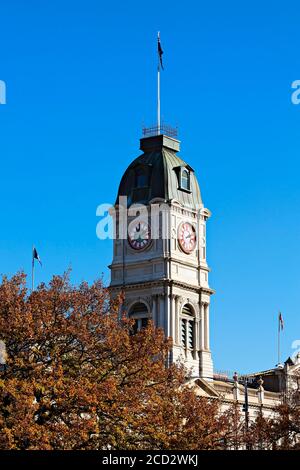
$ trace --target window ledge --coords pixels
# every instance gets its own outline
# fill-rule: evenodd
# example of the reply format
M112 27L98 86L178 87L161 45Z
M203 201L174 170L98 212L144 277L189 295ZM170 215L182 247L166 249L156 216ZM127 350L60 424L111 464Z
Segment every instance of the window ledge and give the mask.
M183 188L179 186L177 189L187 193L190 194L192 193L192 191L188 189Z

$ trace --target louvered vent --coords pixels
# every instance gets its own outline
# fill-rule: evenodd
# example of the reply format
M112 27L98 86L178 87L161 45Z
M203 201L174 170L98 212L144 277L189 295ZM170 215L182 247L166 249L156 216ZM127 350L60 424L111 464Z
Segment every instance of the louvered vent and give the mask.
M186 337L186 320L181 320L181 338L183 347L186 347L187 346Z
M188 329L188 346L190 349L194 349L194 321L188 321L188 325L187 323Z
M182 314L184 315L193 316L193 313L190 306L188 305L184 305L183 309L182 310Z

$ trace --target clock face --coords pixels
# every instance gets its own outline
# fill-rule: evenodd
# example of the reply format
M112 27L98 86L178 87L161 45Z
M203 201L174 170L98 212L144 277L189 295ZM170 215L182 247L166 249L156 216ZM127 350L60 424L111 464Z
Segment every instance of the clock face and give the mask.
M134 221L129 224L128 231L128 241L131 247L136 250L140 250L146 248L150 244L151 240L151 235L150 226L146 222L140 221Z
M184 223L181 223L178 229L178 241L181 248L184 252L188 254L190 253L195 249L196 245L196 234L195 229L191 224L187 222L182 222Z

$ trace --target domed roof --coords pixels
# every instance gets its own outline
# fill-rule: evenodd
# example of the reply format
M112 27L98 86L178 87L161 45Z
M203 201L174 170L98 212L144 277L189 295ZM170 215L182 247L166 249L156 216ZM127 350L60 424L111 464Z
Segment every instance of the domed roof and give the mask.
M127 196L128 200L128 206L134 203L138 203L147 204L155 198L159 198L168 202L175 200L184 206L194 209L198 209L203 206L199 186L193 169L179 157L176 153L179 149L179 141L165 135L159 135L141 139L140 147L144 153L134 160L129 166L122 177L118 193L116 204L117 204L120 196Z

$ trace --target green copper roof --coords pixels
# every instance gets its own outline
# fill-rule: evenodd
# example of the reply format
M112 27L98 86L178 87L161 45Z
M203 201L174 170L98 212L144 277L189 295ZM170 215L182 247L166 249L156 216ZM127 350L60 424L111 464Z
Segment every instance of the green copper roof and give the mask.
M129 165L122 178L119 188L117 201L120 196L128 196L128 205L135 203L140 203L147 204L155 198L162 198L167 202L174 200L189 208L198 209L202 205L202 201L199 186L196 177L192 168L179 157L176 153L179 148L179 141L163 135L141 139L141 149L145 151ZM181 173L182 168L188 169L190 176L190 191L180 189ZM145 174L146 183L141 186L137 182L137 175L141 173Z

